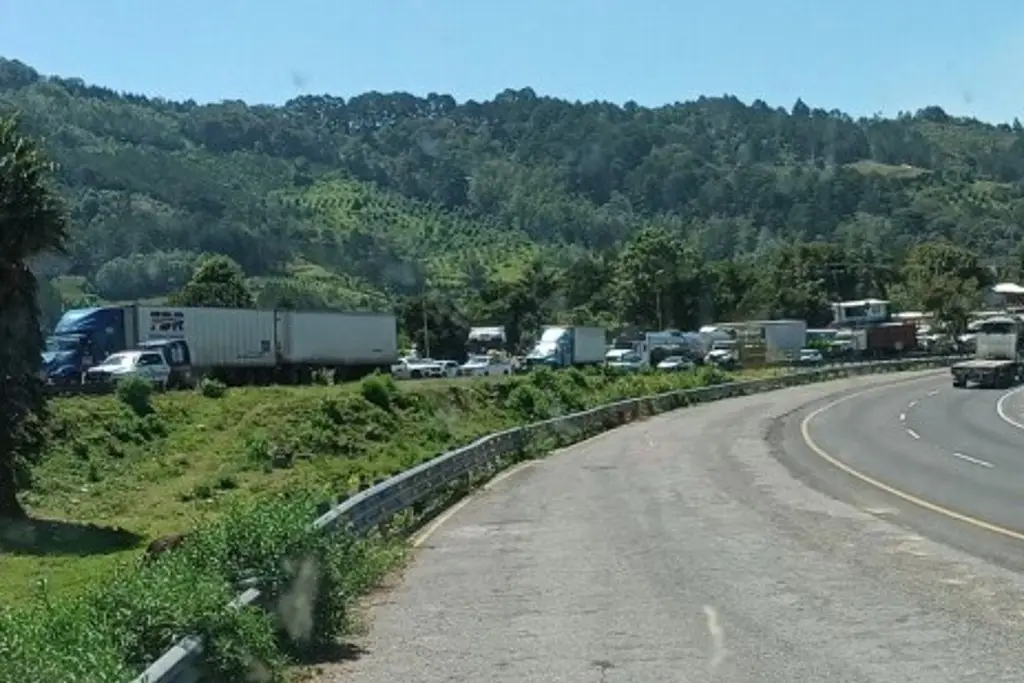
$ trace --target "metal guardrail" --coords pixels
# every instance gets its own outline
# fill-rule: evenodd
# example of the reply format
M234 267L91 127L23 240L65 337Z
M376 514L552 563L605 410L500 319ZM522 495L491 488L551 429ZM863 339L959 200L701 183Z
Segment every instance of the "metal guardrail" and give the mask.
M549 439L562 443L573 442L646 416L696 404L842 377L945 366L961 359L960 355L823 366L763 379L726 383L623 400L548 420L491 434L460 448L450 451L356 494L326 512L312 523L315 530L328 532L343 528L360 536L401 512L442 492L469 475L487 475L495 473L510 456L522 454L531 445ZM186 636L178 641L131 683L198 683L201 679L203 644L198 636ZM259 588L248 588L229 603L234 609L255 604L263 597Z

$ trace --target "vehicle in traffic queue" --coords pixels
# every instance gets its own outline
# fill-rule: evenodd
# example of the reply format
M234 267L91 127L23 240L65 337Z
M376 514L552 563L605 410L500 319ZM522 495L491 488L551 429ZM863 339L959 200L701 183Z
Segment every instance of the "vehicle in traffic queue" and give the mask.
M797 363L801 365L810 365L819 364L824 361L824 357L821 351L815 348L804 348L799 351L797 358Z
M501 356L493 355L473 355L468 358L466 363L459 367L459 375L469 377L510 375L513 371L513 365L510 359Z
M442 364L431 359L423 359L411 357L404 357L391 366L391 372L394 377L401 379L439 378L444 376L445 372Z
M85 383L113 383L131 377L139 377L148 381L161 390L166 389L172 372L171 368L160 352L140 349L118 352L110 355L99 364L88 369L85 374Z
M673 371L678 372L695 370L697 364L691 359L681 355L674 355L666 358L657 364L657 369L663 371Z

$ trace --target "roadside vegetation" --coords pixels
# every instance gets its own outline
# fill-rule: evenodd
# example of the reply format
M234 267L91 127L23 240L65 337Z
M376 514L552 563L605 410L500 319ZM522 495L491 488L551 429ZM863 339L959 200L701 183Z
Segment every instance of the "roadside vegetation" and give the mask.
M209 381L194 392L151 394L145 385L127 382L112 396L54 400L48 451L34 470L31 487L21 495L31 518L2 535L0 607L0 682L38 680L123 681L152 661L180 635L193 632L209 636L208 662L218 681L248 680L255 670L277 675L285 664L328 644L352 628L351 601L374 586L402 557L400 535L359 541L340 535L319 538L307 529L320 502L345 496L489 432L571 412L618 399L724 382L736 378L709 368L697 372L625 375L602 371L545 371L499 380L395 382L389 377L373 376L353 385L227 389ZM300 606L282 604L270 611L224 608L253 570ZM151 562L142 562L145 544L160 535L187 532L183 545Z

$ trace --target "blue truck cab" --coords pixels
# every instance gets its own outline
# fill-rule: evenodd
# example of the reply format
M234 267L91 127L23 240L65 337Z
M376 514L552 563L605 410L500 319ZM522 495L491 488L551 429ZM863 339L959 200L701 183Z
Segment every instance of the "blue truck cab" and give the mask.
M110 354L126 348L124 307L97 307L67 310L61 317L50 336L46 338L42 361L42 372L44 379L53 384L76 384L81 382L83 373L90 367L99 363Z
M55 385L77 384L83 382L83 376L90 367L100 364L110 354L132 348L159 349L172 369L172 383L185 382L190 379L191 358L185 339L154 339L138 343L134 305L74 309L66 311L56 325L51 335L46 338L42 360L41 375L44 380Z

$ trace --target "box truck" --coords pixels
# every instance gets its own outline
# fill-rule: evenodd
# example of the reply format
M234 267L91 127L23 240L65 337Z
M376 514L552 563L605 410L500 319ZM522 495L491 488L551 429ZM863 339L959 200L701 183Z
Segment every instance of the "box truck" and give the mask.
M595 365L602 363L607 350L606 333L605 328L576 326L544 326L540 340L526 358L527 367L536 367L545 366L555 368L575 366Z

